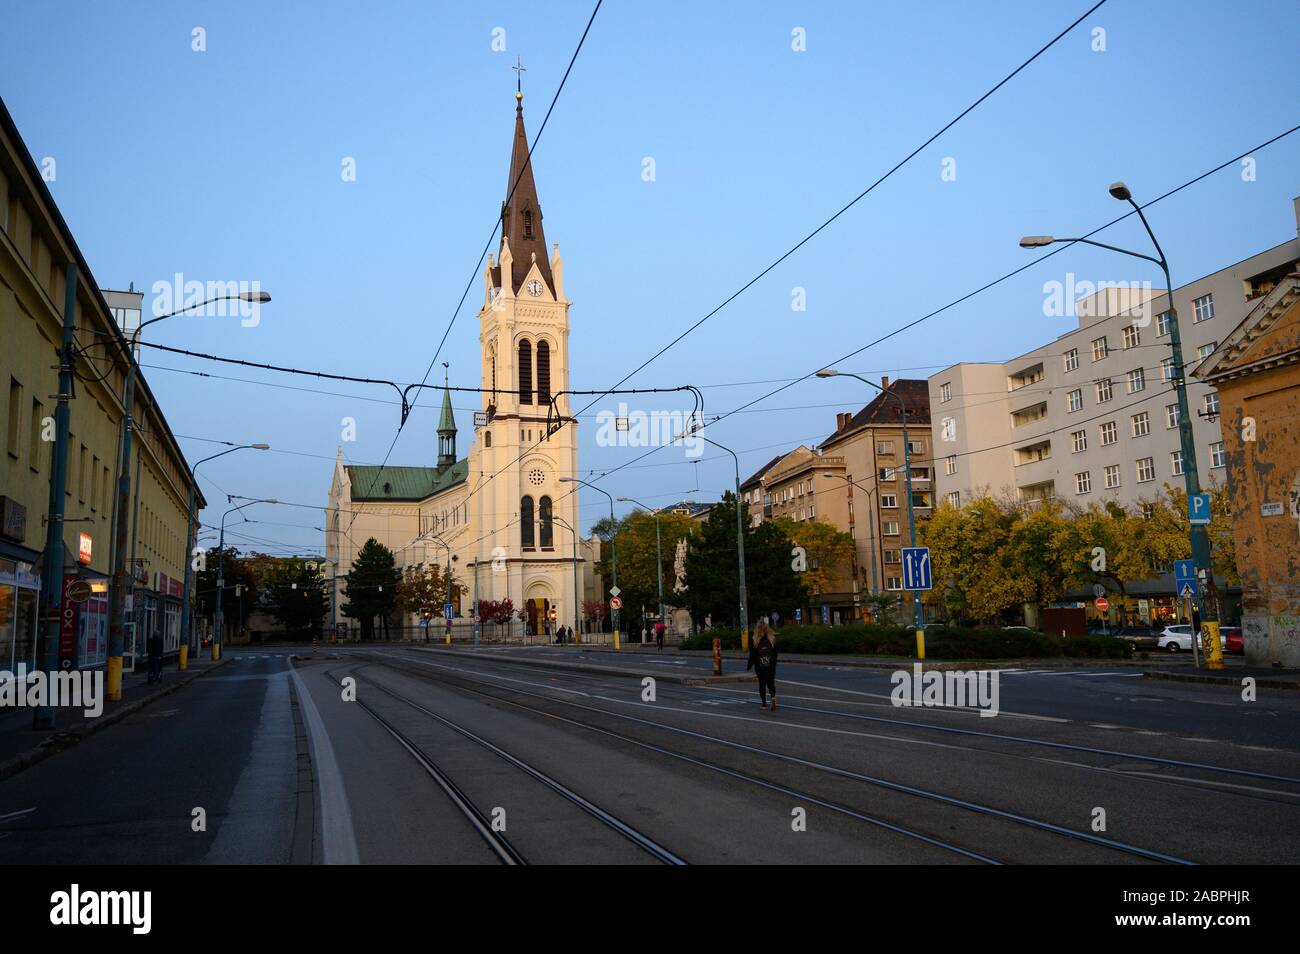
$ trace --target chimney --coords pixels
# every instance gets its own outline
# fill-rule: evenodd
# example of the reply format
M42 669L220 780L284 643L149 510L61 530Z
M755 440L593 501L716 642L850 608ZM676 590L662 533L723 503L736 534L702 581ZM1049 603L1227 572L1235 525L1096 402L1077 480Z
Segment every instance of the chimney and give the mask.
M838 431L843 430L847 422L848 414L841 412L837 412L836 417L837 424L836 429Z
M890 380L888 376L883 376L881 380L883 389L889 389Z

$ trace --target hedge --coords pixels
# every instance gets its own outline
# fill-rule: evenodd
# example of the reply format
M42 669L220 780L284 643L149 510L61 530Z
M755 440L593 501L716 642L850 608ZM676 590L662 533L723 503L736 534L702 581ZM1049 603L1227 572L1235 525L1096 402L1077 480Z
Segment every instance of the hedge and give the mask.
M926 629L926 656L933 659L998 659L1059 657L1125 659L1132 656L1132 646L1128 641L1112 637L1086 636L1067 638L1026 630L979 630L954 626L942 626ZM818 655L851 654L909 657L915 655L915 636L912 628L858 624L833 626L811 624L802 626L786 626L778 631L778 645L783 652ZM683 639L682 649L709 650L714 638L721 638L722 649L738 650L740 645L739 629L718 627Z

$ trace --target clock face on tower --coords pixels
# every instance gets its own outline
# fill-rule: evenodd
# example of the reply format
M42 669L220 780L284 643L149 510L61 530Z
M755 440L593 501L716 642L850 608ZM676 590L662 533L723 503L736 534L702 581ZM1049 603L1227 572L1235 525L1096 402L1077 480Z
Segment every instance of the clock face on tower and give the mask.
M532 279L527 283L526 287L529 294L533 297L540 297L542 293L542 283L537 279Z

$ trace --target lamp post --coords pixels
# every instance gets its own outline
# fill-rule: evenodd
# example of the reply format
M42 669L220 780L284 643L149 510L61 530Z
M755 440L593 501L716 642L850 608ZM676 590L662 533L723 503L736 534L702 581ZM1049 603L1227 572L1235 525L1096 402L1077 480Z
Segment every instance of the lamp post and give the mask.
M869 545L871 572L871 592L873 596L879 593L879 589L876 558L876 549L874 519L874 512L870 502L870 494L878 492L878 487L870 488L856 482L846 475L837 474L828 471L823 474L828 477L836 477L846 480L850 493L855 486L864 491L868 496L868 504L867 509L869 524ZM877 479L873 474L873 480Z
M224 534L226 518L231 514L258 503L278 504L278 500L274 498L253 500L228 510L223 514L220 526L218 568L214 617L214 629L211 658L214 662L220 660L222 639L222 600L224 585ZM242 618L242 600L240 607Z
M237 300L259 303L270 302L270 294L263 292L242 292L237 294L218 296L145 321L134 329L126 355L127 369L124 388L121 451L121 467L119 475L116 508L116 534L114 556L114 578L110 593L110 627L109 650L106 669L106 695L109 701L121 700L122 664L125 629L125 601L128 578L127 566L129 530L127 517L130 505L130 468L135 390L138 365L135 355L143 329L149 325L218 301Z
M912 471L910 455L910 443L907 427L907 419L908 413L905 401L895 389L883 386L851 372L840 372L833 369L824 369L815 373L820 379L841 376L852 377L893 398L898 404L903 433L904 454L910 547L914 549L917 545L912 480ZM914 625L918 659L925 659L924 626L920 590L913 590Z
M1020 240L1021 247L1028 249L1043 247L1056 243L1082 243L1155 263L1162 269L1167 289L1170 338L1179 420L1179 440L1184 469L1185 487L1190 511L1191 501L1201 491L1192 425L1189 408L1179 326L1173 296L1173 285L1167 260L1140 206L1133 199L1129 188L1121 181L1112 183L1108 190L1113 199L1128 202L1137 213L1157 253L1156 257L1084 238L1058 238L1050 236L1026 236ZM1195 569L1204 573L1204 589L1198 589L1196 604L1199 617L1205 620L1207 631L1206 664L1209 669L1224 669L1219 638L1218 607L1209 596L1215 585L1208 527L1194 524L1190 526L1190 544ZM1193 652L1200 634L1199 620L1193 620Z
M575 622L574 635L575 641L581 643L580 609L579 598L577 543L578 535L576 529L561 518L552 513L550 520L558 522L563 526L570 530L573 540L573 578L574 618Z
M630 502L653 514L656 528L656 561L658 592L659 618L660 623L665 623L665 609L663 597L663 585L661 539L660 508L650 508L631 497L621 496L617 498L620 502Z
M569 477L560 477L560 483L579 483L603 494L609 499L610 505L611 537L611 554L612 586L617 594L618 589L617 574L617 556L614 519L613 496L601 488L581 479ZM614 608L612 612L612 619L614 646L615 650L620 650L620 609Z
M196 479L197 467L206 462L241 449L268 450L270 445L263 443L232 445L228 449L198 461L190 469L191 477L189 495L184 584L181 612L181 632L183 636L180 652L179 668L184 671L187 667L189 650L194 642L191 622L191 605L194 581L194 550L197 546L194 537L196 531L195 518L197 492ZM194 648L196 659L198 655L197 644Z
M691 427L691 432L697 434L702 440L732 455L735 466L735 502L737 518L737 538L739 589L739 605L741 632L741 651L748 651L749 646L747 597L743 533L742 504L740 488L740 475L738 458L734 451L699 433L704 427L703 422L697 422Z
M416 538L416 542L427 538L441 546L446 550L447 558L446 570L447 588L445 603L449 605L452 603L452 555L450 545L435 531L430 530ZM446 623L445 643L451 646L451 620L445 616L445 606L444 609L444 616ZM427 626L425 636L427 642Z

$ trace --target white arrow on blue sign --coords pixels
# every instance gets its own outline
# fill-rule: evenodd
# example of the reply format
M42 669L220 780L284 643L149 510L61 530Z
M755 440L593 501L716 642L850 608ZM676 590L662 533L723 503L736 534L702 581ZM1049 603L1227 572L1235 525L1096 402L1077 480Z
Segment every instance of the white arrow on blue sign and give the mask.
M1175 561L1176 590L1180 598L1196 598L1200 592L1193 559Z
M1189 523L1194 526L1202 526L1209 525L1211 521L1211 495L1207 493L1199 493L1189 496L1188 501Z
M904 590L928 590L932 588L930 552L928 547L908 547L901 550L904 575Z

